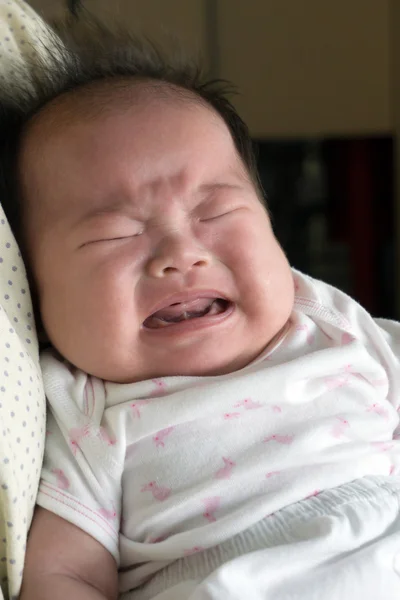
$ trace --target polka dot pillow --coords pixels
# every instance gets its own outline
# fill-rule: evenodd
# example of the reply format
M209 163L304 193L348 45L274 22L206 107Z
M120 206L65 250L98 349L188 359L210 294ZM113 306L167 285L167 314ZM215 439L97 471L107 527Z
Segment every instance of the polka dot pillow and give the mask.
M32 313L32 306L24 266L20 253L1 206L0 197L0 587L5 598L13 598L18 596L21 580L27 534L33 511L40 473L45 433L45 402L38 360L38 345ZM35 42L48 34L45 25L27 4L19 0L0 0L0 87L3 81L12 84L13 66L28 56L34 57L38 51Z

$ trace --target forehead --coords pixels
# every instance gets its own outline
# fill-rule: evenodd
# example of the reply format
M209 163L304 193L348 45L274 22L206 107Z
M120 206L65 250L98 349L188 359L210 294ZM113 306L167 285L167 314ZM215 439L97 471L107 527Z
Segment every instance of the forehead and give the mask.
M191 185L198 178L217 178L223 173L247 178L247 174L238 156L230 133L222 118L201 99L188 92L183 95L173 89L136 86L103 90L97 103L95 90L84 90L80 93L59 99L34 119L27 132L21 155L23 186L28 198L36 194L35 207L40 204L53 212L68 205L70 212L84 204L86 209L94 208L112 196L141 195L142 202L146 194L163 184Z
M38 141L55 143L60 137L68 137L68 133L76 133L76 129L82 129L101 132L101 125L113 119L130 121L133 126L133 117L137 117L136 125L147 116L152 121L158 117L167 122L166 113L170 116L175 112L185 117L189 111L211 124L214 124L215 131L225 129L224 134L228 133L228 129L220 115L202 98L189 90L160 81L134 81L127 79L117 79L116 82L95 82L59 96L48 104L32 118L26 129L25 144L34 146Z

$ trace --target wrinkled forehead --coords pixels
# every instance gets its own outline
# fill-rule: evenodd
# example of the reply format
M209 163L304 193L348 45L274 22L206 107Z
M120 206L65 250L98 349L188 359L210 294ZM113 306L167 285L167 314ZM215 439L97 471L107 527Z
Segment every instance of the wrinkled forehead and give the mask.
M88 170L78 183L82 186L88 179L93 187L95 177L89 175L103 162L105 152L113 175L123 166L124 156L118 148L118 164L113 155L113 148L122 138L130 145L135 142L131 135L136 136L142 145L144 156L147 142L151 148L155 131L159 136L155 145L162 147L163 141L162 127L169 114L174 121L186 118L185 122L190 128L190 144L202 149L203 154L208 154L211 147L219 144L235 168L240 170L243 177L248 178L247 172L236 151L234 143L228 128L220 115L201 98L192 93L161 82L135 82L122 80L112 85L97 83L64 95L53 101L34 117L27 127L21 151L20 170L22 177L22 191L26 204L26 213L29 217L30 205L35 207L35 213L44 209L49 213L57 211L57 201L60 207L65 207L65 203L73 200L60 192L61 186L70 187L76 171L81 169L80 156L84 157ZM133 119L135 123L135 133L118 137L113 130L128 131ZM43 189L50 186L57 186L57 194L51 194L51 202L45 202L50 196L43 193ZM74 169L67 169L71 164L71 154L75 155ZM103 173L99 173L99 186L104 187ZM192 129L192 123L199 120L202 126ZM95 190L91 189L90 197L95 201ZM166 145L166 154L171 159ZM216 154L219 159L222 151ZM87 132L87 136L83 136L83 131ZM90 145L89 135L93 139ZM151 151L146 154L151 157Z

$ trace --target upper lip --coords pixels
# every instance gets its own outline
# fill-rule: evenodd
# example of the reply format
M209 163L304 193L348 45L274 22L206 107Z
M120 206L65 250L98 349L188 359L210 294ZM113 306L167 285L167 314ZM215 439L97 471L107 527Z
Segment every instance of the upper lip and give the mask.
M159 311L173 304L187 302L195 300L201 298L210 298L215 299L219 298L229 302L229 300L226 295L219 292L215 290L202 290L193 290L177 293L170 295L152 307L151 311L148 316L150 316Z

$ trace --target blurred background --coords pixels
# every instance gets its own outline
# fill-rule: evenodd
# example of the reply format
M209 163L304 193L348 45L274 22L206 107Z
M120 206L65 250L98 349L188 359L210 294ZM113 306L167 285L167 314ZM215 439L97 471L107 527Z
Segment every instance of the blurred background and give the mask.
M201 55L212 77L231 79L241 92L233 101L246 122L257 145L260 174L271 211L276 233L293 267L335 285L351 295L376 316L400 319L400 184L400 154L397 149L400 130L400 0L204 0L29 0L30 4L50 23L69 12L79 17L82 7L107 22L118 21L158 41L170 33L180 39L189 52Z

